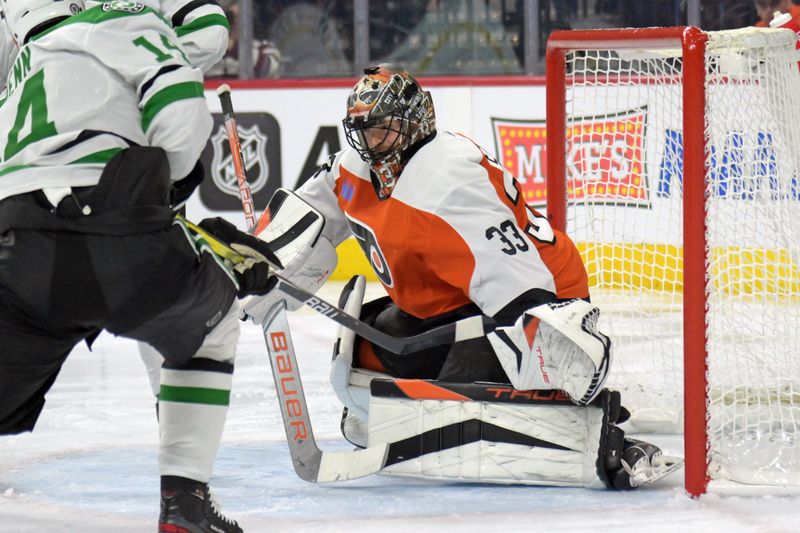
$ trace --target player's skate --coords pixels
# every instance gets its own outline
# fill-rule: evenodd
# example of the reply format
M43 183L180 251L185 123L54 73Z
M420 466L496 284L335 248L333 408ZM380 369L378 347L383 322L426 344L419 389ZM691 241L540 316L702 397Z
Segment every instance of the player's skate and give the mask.
M236 522L222 515L211 496L207 485L201 484L192 490L162 491L161 498L161 507L158 533L244 533Z

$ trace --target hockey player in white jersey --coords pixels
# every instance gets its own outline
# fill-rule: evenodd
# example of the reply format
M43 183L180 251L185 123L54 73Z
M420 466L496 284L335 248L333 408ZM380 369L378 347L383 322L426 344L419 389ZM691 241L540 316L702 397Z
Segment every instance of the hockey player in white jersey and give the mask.
M215 0L144 0L142 3L160 13L171 23L190 63L199 68L205 73L222 58L228 45L229 31L230 27L223 10ZM7 77L13 60L16 55L17 48L5 24L0 24L0 91L5 87ZM163 358L152 347L144 343L139 343L139 350L146 367L148 378L154 395L158 396L160 368ZM86 1L85 5L87 9L102 3L97 1Z
M143 0L141 3L161 13L172 25L191 64L199 68L205 73L222 58L228 45L230 27L222 7L214 0ZM4 88L9 70L17 49L5 25L0 24L0 91ZM85 2L85 8L90 8L103 2L90 0Z
M230 26L222 8L215 0L146 0L142 3L161 13L172 25L190 63L205 73L222 58L228 45ZM159 377L163 358L153 347L145 343L139 343L139 351L145 365L153 394L157 397L160 389ZM89 1L85 3L88 8L102 2ZM198 180L204 178L199 167L196 174Z
M598 309L589 302L588 278L579 253L567 235L551 228L547 219L525 204L517 181L469 138L437 129L431 97L403 68L385 65L367 69L350 94L343 123L349 147L336 154L295 193L278 190L256 234L271 243L285 268L281 274L307 289L316 290L336 266L335 246L351 235L357 239L389 297L363 303L364 278L354 278L343 293L339 306L384 332L403 337L422 333L434 327L467 317L487 315L501 325L489 335L400 356L343 330L336 343L330 380L346 408L341 427L347 439L360 446L394 443L384 472L436 478L509 483L633 488L654 480L675 465L665 463L657 446L626 438L618 426L627 416L617 393L602 389L611 363L611 341L597 329ZM279 294L269 294L244 304L244 313L259 323Z
M110 1L84 11L83 0L0 0L4 20L19 48L6 88L0 95L0 342L0 435L32 431L44 403L44 397L73 346L84 339L89 345L102 330L152 344L166 359L160 378L160 436L161 508L159 532L241 532L237 524L221 515L209 495L208 482L226 418L238 331L236 297L265 291L271 253L259 240L231 229L226 235L249 259L233 270L221 262L186 225L173 217L173 206L192 190L192 175L213 123L204 99L201 71L192 67L172 28L162 16L138 2Z
M222 7L214 0L145 0L141 3L161 13L172 25L190 63L205 73L222 58L228 45L230 27ZM160 386L159 379L163 358L153 347L145 343L139 343L138 347L144 363L153 395L158 396ZM0 24L0 91L5 85L6 79L17 50L15 43L5 24ZM98 1L86 1L85 5L87 9L103 3ZM198 168L194 175L196 180L202 180L202 169Z

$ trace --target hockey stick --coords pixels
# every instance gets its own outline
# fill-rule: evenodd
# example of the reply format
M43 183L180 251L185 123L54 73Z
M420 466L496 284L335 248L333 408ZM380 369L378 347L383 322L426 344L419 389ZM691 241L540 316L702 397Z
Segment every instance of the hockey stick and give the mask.
M255 212L254 205L250 189L247 180L238 132L238 126L233 112L230 87L225 83L216 90L219 98L223 115L223 120L227 135L231 152L231 156L238 185L241 200L248 229L252 232L256 224Z
M276 274L270 274L277 279L276 290L351 330L363 338L396 354L403 355L425 349L484 336L497 328L498 324L491 318L481 315L466 318L434 328L416 335L405 337L396 337L383 332L347 313L338 307L297 286ZM198 226L182 218L186 226L202 237L217 255L235 264L245 260L243 256Z
M466 318L428 330L418 334L406 337L396 337L383 332L377 329L316 296L276 275L278 282L276 288L284 294L331 319L341 325L351 330L361 337L396 354L403 355L446 344L482 337L497 328L498 324L491 318L481 315Z
M314 438L286 314L286 302L280 299L270 310L262 325L262 329L269 354L271 368L293 465L298 476L305 481L316 482L328 482L358 478L378 472L385 464L388 453L388 446L384 445L351 452L325 452L319 448ZM254 232L256 224L252 198L246 179L236 124L230 97L230 88L224 84L218 91L225 119L227 131L246 219L250 230ZM201 232L213 250L215 245L226 253L229 260L234 261L235 251L210 236L205 232ZM203 229L191 224L195 231ZM240 262L243 258L237 253Z
M382 469L386 462L389 446L385 444L358 450L345 452L330 452L321 450L315 441L304 395L296 358L286 315L285 301L281 300L272 307L263 323L263 330L268 349L272 371L275 382L290 451L295 471L301 479L311 482L327 482L349 480L376 473Z

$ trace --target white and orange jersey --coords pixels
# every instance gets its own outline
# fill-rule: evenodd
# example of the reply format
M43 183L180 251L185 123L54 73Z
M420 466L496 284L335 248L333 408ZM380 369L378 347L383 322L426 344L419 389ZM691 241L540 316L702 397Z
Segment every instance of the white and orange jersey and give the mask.
M493 316L515 302L540 303L557 299L589 297L586 271L576 248L565 234L551 229L547 219L526 205L516 180L468 138L448 132L440 132L413 155L406 165L390 197L382 201L378 199L370 177L370 168L350 147L336 154L326 166L296 192L326 216L325 236L336 245L352 234L356 237L392 300L404 311L419 318L431 318L472 303L477 304L486 315Z

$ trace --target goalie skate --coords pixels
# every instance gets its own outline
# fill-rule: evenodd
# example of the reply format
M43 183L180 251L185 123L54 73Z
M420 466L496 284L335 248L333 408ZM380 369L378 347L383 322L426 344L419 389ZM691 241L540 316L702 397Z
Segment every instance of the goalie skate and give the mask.
M683 459L664 455L660 449L652 444L634 439L625 438L622 459L622 470L617 476L614 481L615 488L630 489L650 484L680 469L683 464ZM617 486L618 481L621 486Z

